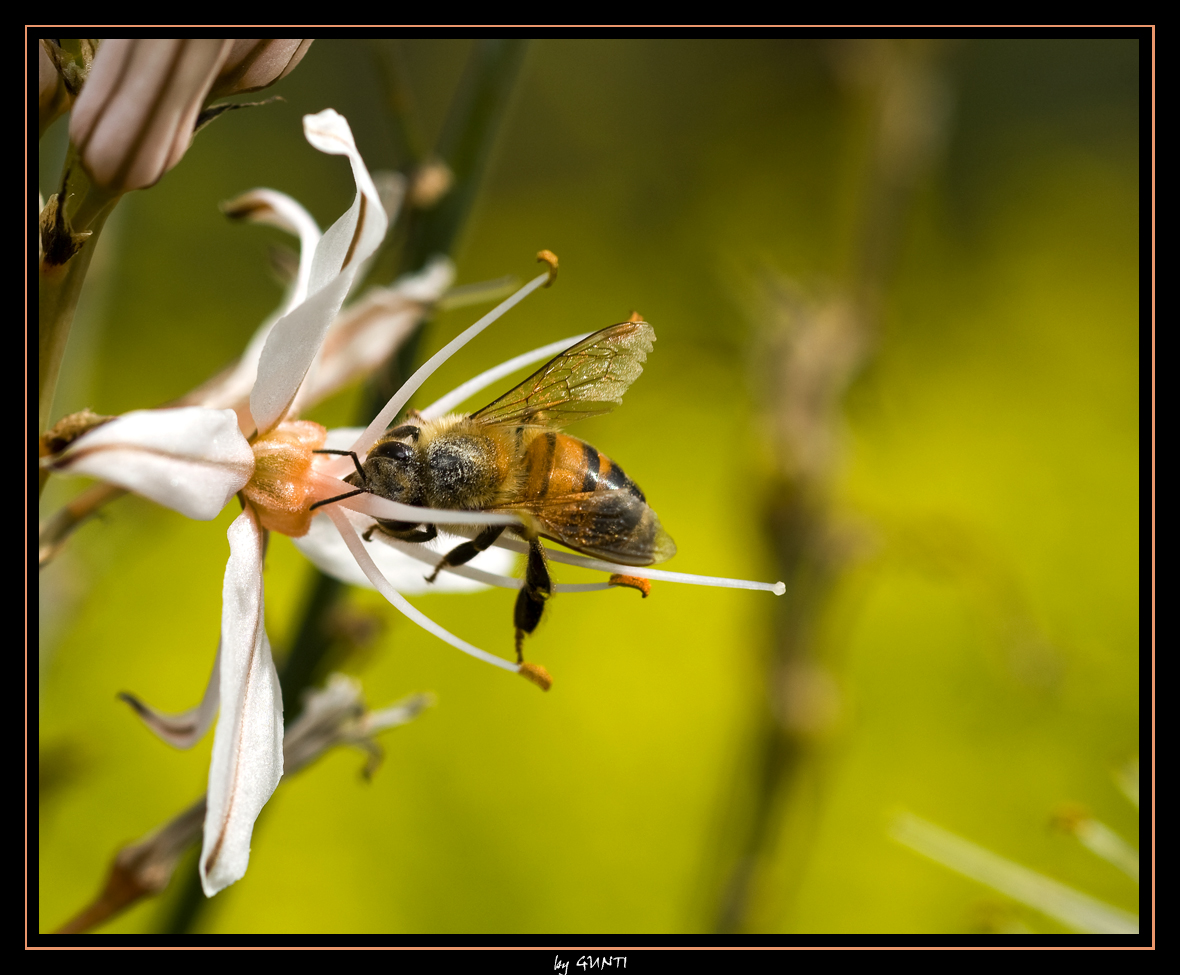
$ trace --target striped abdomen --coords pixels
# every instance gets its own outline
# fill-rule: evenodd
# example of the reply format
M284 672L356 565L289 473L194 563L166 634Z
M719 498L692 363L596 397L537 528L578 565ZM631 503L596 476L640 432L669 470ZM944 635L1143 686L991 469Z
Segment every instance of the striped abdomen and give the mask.
M642 502L646 501L643 492L613 461L590 444L562 433L548 431L535 437L526 449L523 459L523 466L526 473L520 496L521 500L555 499L563 495L594 492L626 491Z

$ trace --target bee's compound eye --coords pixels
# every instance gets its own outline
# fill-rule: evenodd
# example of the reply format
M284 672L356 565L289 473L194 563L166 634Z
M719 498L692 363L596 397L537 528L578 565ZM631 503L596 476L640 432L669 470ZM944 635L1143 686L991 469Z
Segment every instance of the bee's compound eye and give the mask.
M395 440L391 440L375 445L369 456L383 457L394 460L404 460L412 455L413 449L407 444Z

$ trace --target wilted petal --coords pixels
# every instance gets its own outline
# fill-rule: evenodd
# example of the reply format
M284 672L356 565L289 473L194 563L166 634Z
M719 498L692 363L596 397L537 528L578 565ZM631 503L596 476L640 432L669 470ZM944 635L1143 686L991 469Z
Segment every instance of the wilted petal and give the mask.
M46 42L43 40L38 43L38 61L39 81L38 85L39 115L39 132L43 135L47 127L70 107L70 96L61 75L45 47Z
M273 226L298 237L300 242L300 260L295 285L284 312L303 301L306 296L314 254L322 234L313 216L297 201L288 195L268 188L256 188L222 204L222 210L229 218Z
M97 427L71 443L69 447L44 463L57 472L90 475L121 486L199 521L215 518L231 497L245 486L254 471L254 454L240 430L233 410L212 410L199 407L186 407L177 409L133 411Z
M221 681L221 710L214 739L200 867L203 890L209 897L242 877L248 864L253 823L280 780L283 770L283 730L281 690L265 629L262 569L264 533L249 507L232 524L228 533L231 551L226 569L223 591Z
M305 136L314 147L326 153L349 156L358 191L352 207L327 230L318 243L312 263L308 298L276 323L264 347L258 367L259 378L251 394L250 410L263 433L282 421L320 347L325 332L341 307L360 265L379 247L389 224L375 186L354 143L347 121L331 108L304 118Z
M210 728L217 713L220 700L220 662L221 650L219 646L206 690L199 705L177 714L165 714L147 705L131 694L124 692L118 696L131 706L150 729L161 739L177 748L186 749L197 743Z
M76 102L70 122L70 139L78 147L85 167L99 187L118 192L150 186L178 162L189 146L199 111L230 46L229 39L105 39L100 46L85 85Z
M310 278L311 264L321 232L312 215L290 196L271 189L257 188L222 204L222 211L232 219L261 223L277 227L298 237L300 242L299 266L295 279L291 284L281 306L255 331L242 355L234 365L184 397L183 403L217 409L232 408L238 414L239 426L246 434L259 428L249 411L250 395L256 381L259 359L271 330L278 320L305 299Z

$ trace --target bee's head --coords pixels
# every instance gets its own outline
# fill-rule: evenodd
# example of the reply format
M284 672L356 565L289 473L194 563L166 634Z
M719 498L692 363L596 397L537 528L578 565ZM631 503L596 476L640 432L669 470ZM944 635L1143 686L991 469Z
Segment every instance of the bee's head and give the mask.
M403 426L391 431L371 449L363 465L366 484L360 484L361 480L355 472L345 480L365 487L373 494L405 504L419 504L421 500L421 486L420 465L413 441L417 441L418 427Z

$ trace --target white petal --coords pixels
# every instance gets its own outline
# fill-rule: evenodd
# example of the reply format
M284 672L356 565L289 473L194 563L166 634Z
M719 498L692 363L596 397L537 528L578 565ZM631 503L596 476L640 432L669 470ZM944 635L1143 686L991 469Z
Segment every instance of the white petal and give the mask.
M51 463L54 470L93 476L123 487L197 520L210 520L218 514L230 498L248 482L255 468L252 450L240 430L233 410L212 410L200 407L186 407L177 409L133 411L98 427L76 440Z
M368 545L368 551L382 574L397 591L409 595L415 595L444 592L471 592L483 590L485 585L451 572L441 572L434 584L426 584L425 577L430 574L431 568L447 551L466 540L448 535L442 535L420 547L430 555L425 563L376 540ZM361 570L347 545L333 524L326 516L320 515L313 519L309 532L302 537L292 539L298 549L322 571L349 584L373 588L365 573ZM515 560L511 553L501 550L491 549L467 563L472 568L503 575L510 572ZM372 520L348 512L350 519L361 533L372 524Z
M381 574L369 553L367 547L355 530L344 510L336 506L327 506L326 513L332 520L352 552L357 563L365 573L371 583L392 605L413 622L455 648L470 655L500 668L516 673L521 672L520 666L482 650L453 635L412 606L401 594L397 592Z
M178 714L165 714L145 704L133 695L125 692L118 695L134 709L150 730L163 740L179 749L188 749L198 742L210 728L217 713L220 700L220 665L221 649L219 645L209 680L201 702L196 706Z
M374 253L384 237L388 222L375 186L354 143L347 121L333 110L304 118L305 136L314 147L329 154L348 155L358 190L353 206L325 232L318 243L312 263L308 298L276 323L269 336L259 362L258 379L251 394L250 410L263 433L282 421L320 347L325 332L339 310L361 264Z
M222 647L220 693L222 705L214 740L209 779L200 874L205 896L211 896L243 876L248 864L253 823L280 780L283 770L283 716L281 690L265 629L262 570L264 534L253 511L248 508L231 525L228 534L231 549L223 586Z

